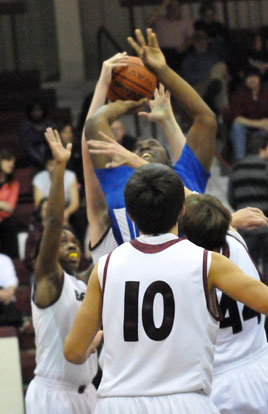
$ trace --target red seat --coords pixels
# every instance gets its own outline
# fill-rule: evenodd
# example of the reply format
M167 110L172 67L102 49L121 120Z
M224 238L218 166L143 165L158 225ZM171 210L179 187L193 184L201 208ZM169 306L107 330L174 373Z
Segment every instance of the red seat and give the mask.
M26 70L24 71L4 71L0 72L0 90L3 91L11 91L11 90L15 91L20 90L24 91L31 90L39 90L41 85L40 74L39 70Z
M19 168L15 170L15 176L16 180L20 183L19 201L27 201L22 199L28 198L27 199L28 203L29 201L33 201L33 194L32 181L33 177L36 173L36 169L33 167L27 167L23 168Z
M24 261L20 259L13 259L13 263L15 267L17 275L20 285L29 285L30 281L31 272L30 271L26 266L24 263Z
M21 352L21 360L22 376L24 385L25 383L27 384L31 381L34 376L34 370L36 365L35 358L35 351L33 350L26 350Z
M16 291L16 303L19 310L24 314L30 316L31 314L31 288L28 286L19 286Z
M16 207L15 213L14 214L18 221L18 232L28 231L28 228L31 216L33 213L35 209L34 204L30 202L25 203L21 203L19 202Z

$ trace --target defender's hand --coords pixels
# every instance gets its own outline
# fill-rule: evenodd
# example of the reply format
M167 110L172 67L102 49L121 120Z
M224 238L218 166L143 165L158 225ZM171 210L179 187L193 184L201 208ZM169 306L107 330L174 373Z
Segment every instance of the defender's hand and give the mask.
M156 74L167 66L165 58L159 46L157 38L155 33L153 33L152 29L148 28L147 31L147 43L140 29L135 29L136 41L131 36L127 39L129 43L136 52L138 56L142 59L145 65Z
M72 145L71 143L67 144L67 146L65 149L61 141L58 131L51 128L47 128L45 134L46 139L51 150L54 160L58 163L67 163L70 158L71 154Z
M148 104L151 112L139 112L138 115L145 118L151 122L155 122L161 124L162 124L169 120L173 120L174 116L170 100L170 92L168 91L165 92L164 87L161 83L158 89L155 90L154 95L154 99L150 100Z

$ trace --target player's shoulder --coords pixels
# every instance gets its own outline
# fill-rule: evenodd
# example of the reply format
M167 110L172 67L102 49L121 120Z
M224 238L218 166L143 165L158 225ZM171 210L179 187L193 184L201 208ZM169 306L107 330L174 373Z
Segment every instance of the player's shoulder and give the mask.
M247 246L245 241L241 234L233 230L228 230L226 237L226 242L227 240L228 245L235 246L240 249L242 248L247 250Z

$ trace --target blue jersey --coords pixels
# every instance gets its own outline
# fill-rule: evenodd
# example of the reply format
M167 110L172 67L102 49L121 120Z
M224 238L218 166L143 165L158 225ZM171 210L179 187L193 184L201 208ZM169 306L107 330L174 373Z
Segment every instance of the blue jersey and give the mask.
M140 235L137 226L131 221L126 212L124 196L124 189L128 180L134 171L134 169L125 166L114 168L107 168L95 170L105 196L110 218L111 224L115 238L119 245ZM185 144L181 155L178 161L173 166L174 170L182 180L184 184L189 190L198 192L199 193L204 193L206 188L207 182L211 174L205 171L190 148Z

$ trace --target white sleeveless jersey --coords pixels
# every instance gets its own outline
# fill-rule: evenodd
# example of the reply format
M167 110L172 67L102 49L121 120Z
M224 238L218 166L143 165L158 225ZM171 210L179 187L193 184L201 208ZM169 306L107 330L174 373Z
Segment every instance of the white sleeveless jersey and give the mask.
M266 335L264 328L265 316L254 311L243 304L238 302L217 290L218 299L222 313L223 319L220 323L220 328L218 334L214 362L215 373L223 370L235 361L241 360L245 357L248 357L267 345ZM240 269L250 276L260 280L260 275L248 252L245 241L238 233L229 231L226 238L227 243L226 250L222 253L231 259Z
M70 363L65 360L63 353L64 342L67 335L70 331L77 311L85 295L87 284L64 272L64 280L61 294L58 300L53 304L46 308L39 308L32 299L32 315L35 332L36 352L36 364L35 375L50 379L78 385L86 385L91 383L97 371L97 357L95 353L83 364L78 366Z
M219 323L208 312L207 276L212 254L186 240L179 239L172 234L166 234L155 237L143 236L119 246L110 255L100 258L98 268L100 285L104 291L102 316L104 335L103 362L103 375L98 392L99 397L126 396L151 396L190 392L202 392L209 395L211 387L214 350Z

